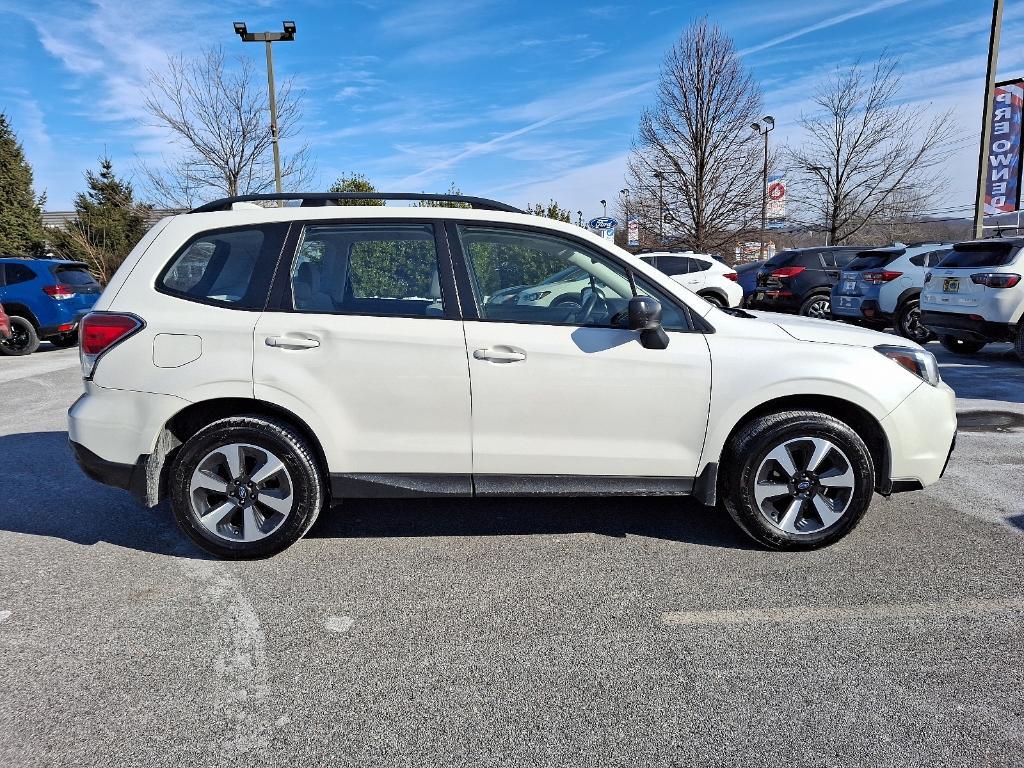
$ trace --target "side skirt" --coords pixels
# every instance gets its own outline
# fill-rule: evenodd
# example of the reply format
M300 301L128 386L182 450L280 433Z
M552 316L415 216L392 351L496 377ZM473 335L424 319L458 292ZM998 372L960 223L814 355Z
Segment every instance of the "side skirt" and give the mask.
M555 475L487 475L414 473L408 474L382 473L355 473L351 474L331 474L330 479L332 496L336 499L357 498L493 497L572 497L595 496L680 496L693 494L695 479L688 477L601 476Z

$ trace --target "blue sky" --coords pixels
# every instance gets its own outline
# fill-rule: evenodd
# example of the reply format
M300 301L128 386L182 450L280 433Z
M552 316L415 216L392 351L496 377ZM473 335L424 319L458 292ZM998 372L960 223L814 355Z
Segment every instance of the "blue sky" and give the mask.
M245 20L251 30L278 29L283 18L297 21L297 41L275 47L277 77L294 76L303 93L303 138L313 149L321 189L345 172L362 171L382 189L444 191L453 182L466 193L494 196L519 205L553 198L588 215L599 211L599 200L616 196L640 110L650 101L661 58L688 21L705 12L731 35L764 89L766 110L778 119L774 140L798 142L795 119L808 108L814 84L836 67L873 58L885 49L902 57L908 99L926 116L952 107L965 145L948 159L949 195L940 208L969 206L973 192L982 88L991 4L986 0L825 0L811 2L724 0L715 4L665 1L606 3L380 0L201 3L197 2L0 0L5 42L0 52L0 108L10 116L35 170L37 191L48 194L47 209L67 209L84 172L106 151L128 175L138 161L166 152L166 137L145 123L140 92L149 69L163 67L167 53L191 53L211 43L254 56L263 75L262 49L244 45L232 34L231 21ZM1009 0L1005 13L999 77L1024 74L1024 0Z

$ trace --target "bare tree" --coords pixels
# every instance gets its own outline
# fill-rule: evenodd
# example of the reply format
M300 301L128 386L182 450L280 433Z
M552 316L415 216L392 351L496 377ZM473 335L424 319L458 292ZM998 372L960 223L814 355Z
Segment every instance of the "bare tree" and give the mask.
M193 59L169 55L165 72L149 71L150 83L145 93L145 107L151 118L151 125L168 131L175 151L162 158L161 168L143 163L143 172L149 183L154 201L168 208L191 208L196 202L213 197L265 192L274 186L274 171L267 90L250 58L238 56L231 69L222 48L212 48ZM279 138L285 145L297 135L301 117L300 104L289 78L277 88ZM282 179L286 189L293 190L307 184L312 174L309 146L303 145L282 160Z
M664 227L666 243L684 245L703 252L731 251L736 239L759 223L763 152L759 137L751 131L751 124L762 115L760 88L742 64L731 39L717 26L702 18L689 26L664 58L657 89L657 103L643 112L627 171L630 214L640 216L645 243L660 240L661 200L663 195L666 216Z
M944 182L938 169L952 146L956 129L950 113L943 113L923 125L920 119L921 109L901 102L901 80L897 60L883 55L867 73L860 64L837 72L817 89L813 99L818 109L810 115L803 115L799 122L805 134L802 145L788 153L793 179L793 201L810 219L826 222L830 243L842 243L859 234L867 235L876 226L917 219L931 206Z

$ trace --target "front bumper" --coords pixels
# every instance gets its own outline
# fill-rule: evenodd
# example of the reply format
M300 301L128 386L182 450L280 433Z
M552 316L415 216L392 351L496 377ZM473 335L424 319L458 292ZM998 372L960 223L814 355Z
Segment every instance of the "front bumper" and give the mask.
M955 444L957 427L954 391L944 383L934 386L923 383L881 422L890 446L890 474L892 491L919 489L937 482L944 472Z
M975 314L942 312L924 310L921 314L921 323L939 336L950 336L968 341L990 342L995 341L1010 341L1014 339L1014 324L990 322Z

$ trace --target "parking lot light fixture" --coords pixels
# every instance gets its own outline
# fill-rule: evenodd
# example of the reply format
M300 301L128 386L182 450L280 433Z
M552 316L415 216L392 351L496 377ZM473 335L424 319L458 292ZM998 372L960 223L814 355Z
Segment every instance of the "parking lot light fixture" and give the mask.
M294 21L283 21L282 26L283 32L248 32L246 22L235 21L233 25L234 32L238 35L243 42L263 42L265 47L267 66L269 105L271 116L270 127L274 160L276 192L283 193L279 144L279 131L277 123L276 94L274 82L272 51L272 43L294 41L296 32L296 25Z
M767 194L769 147L768 134L775 128L775 119L770 115L765 115L760 122L751 123L751 129L764 137L764 154L762 188L762 208L760 238L760 259L765 260L765 238L767 223Z

